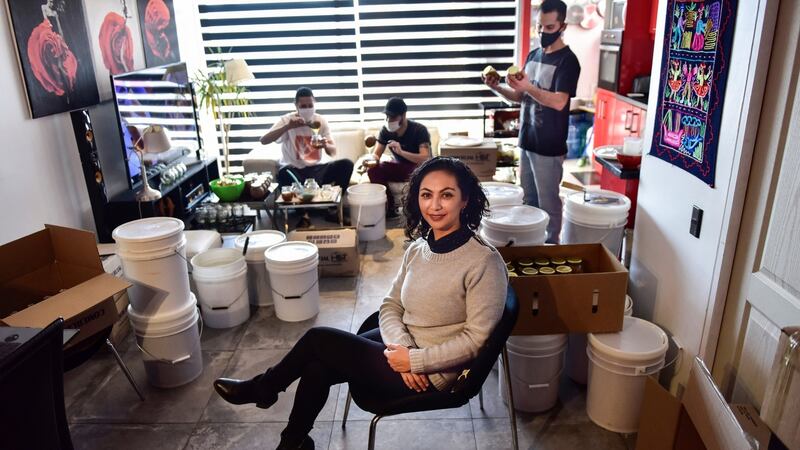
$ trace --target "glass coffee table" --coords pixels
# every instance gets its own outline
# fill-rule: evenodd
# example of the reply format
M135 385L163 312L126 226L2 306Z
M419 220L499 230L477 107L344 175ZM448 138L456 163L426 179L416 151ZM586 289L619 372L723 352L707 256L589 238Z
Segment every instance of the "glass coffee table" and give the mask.
M283 211L284 227L284 232L288 234L289 228L289 210L319 209L326 209L334 207L337 209L338 218L340 226L344 226L343 216L342 189L338 186L333 186L329 196L323 198L321 190L310 202L301 202L299 198L295 196L291 201L284 201L281 196L280 189L275 189L274 198L274 211L273 218L277 219L279 211ZM273 220L274 228L279 231L279 225L277 220Z

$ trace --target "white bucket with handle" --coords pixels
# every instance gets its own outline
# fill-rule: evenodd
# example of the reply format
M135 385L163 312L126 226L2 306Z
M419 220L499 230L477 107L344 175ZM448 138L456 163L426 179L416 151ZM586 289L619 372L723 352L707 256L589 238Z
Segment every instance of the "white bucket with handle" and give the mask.
M544 244L546 239L546 229L550 217L542 210L533 206L521 205L505 205L492 207L490 213L482 219L479 234L489 243L496 247L513 246L531 246Z
M356 227L359 241L373 241L381 239L385 236L386 222L386 187L380 184L368 183L362 183L347 188L347 198L350 205L350 214L351 224Z
M248 283L248 291L250 304L257 306L268 306L273 304L273 298L268 273L264 261L264 254L267 249L275 245L286 241L286 235L280 231L272 230L260 230L238 236L235 240L235 247L243 252L245 243L247 241L247 252L245 256L248 269L247 279Z
M572 193L565 198L563 211L564 221L561 240L563 244L602 243L615 255L620 255L625 227L627 223L629 210L631 206L630 199L622 194L607 190L591 190L589 191Z
M512 394L514 398L515 409L527 412L541 412L552 408L557 403L560 377L564 368L564 355L567 344L567 337L564 333L555 335L527 336L513 336L508 339L507 344L511 374ZM501 363L499 375L499 389L504 401L508 402L505 386L505 375Z
M319 252L317 246L311 243L300 241L292 241L275 245L265 251L265 264L268 270L273 294L276 315L280 320L294 322L306 320L314 317L319 313L320 303L318 266L319 262Z
M197 295L205 324L212 328L230 328L241 324L248 320L250 316L248 296L247 273L248 269L245 259L240 250L228 248L218 248L205 251L195 256L191 261L193 269L192 276L197 287Z

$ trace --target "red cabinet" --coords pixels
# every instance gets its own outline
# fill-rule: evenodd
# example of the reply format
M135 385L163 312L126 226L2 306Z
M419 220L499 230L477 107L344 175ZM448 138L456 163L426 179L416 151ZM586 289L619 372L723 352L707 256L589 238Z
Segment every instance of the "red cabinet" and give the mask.
M633 136L642 137L645 122L646 110L621 99L615 93L599 88L596 95L596 104L594 122L594 148L609 145L623 145L625 137ZM602 168L596 161L594 167L597 172L602 173Z

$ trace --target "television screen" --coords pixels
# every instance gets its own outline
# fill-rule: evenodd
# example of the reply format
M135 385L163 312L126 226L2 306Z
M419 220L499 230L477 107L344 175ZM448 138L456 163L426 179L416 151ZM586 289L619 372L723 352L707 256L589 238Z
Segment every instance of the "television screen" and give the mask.
M198 123L196 118L192 87L185 63L176 63L168 65L141 70L112 77L113 90L119 122L127 169L131 187L140 181L140 159L134 152L134 145L140 145L139 139L143 130L151 125L159 125L165 128L171 141L172 149L159 154L145 154L145 161L148 168L148 176L157 174L160 163L168 164L187 154L199 155L198 151L200 146Z

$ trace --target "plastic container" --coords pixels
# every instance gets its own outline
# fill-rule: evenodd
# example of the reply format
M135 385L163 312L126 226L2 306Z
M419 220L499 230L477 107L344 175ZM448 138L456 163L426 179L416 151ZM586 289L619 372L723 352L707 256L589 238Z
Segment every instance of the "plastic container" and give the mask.
M239 250L228 248L218 248L205 251L192 258L191 263L194 269L192 276L197 287L197 294L204 321L207 326L214 328L228 328L236 326L248 320L250 316L250 311L248 299L247 272L247 265L244 257Z
M566 361L566 372L570 379L579 384L586 385L588 380L588 368L589 362L587 352L587 348L588 342L586 333L570 333L569 337ZM625 317L632 316L633 308L633 303L631 297L626 294L626 299L624 313Z
M557 403L560 377L564 367L564 355L567 345L567 337L564 333L556 335L528 336L515 336L508 339L507 344L511 374L512 391L515 409L527 412L541 412L550 409ZM504 401L508 402L505 386L505 377L502 364L500 365L499 380L499 389Z
M481 185L486 195L490 207L511 205L511 206L523 204L524 192L522 187L509 183L492 182L482 182Z
M587 414L594 423L608 430L619 433L633 433L638 431L639 417L646 376L658 373L664 365L665 355L668 348L668 339L664 331L654 324L635 317L625 317L622 331L617 333L589 334L587 353L590 361L587 400Z
M318 314L320 305L320 300L318 278L318 249L314 244L300 241L293 241L275 245L266 250L264 257L272 288L276 315L281 320L292 322L307 320Z
M192 293L185 307L168 314L160 314L156 316L141 315L130 304L128 308L128 316L136 337L137 345L142 353L147 377L150 384L162 388L171 388L186 384L196 379L202 372L203 366L200 339L202 330L197 325L199 317L194 296Z
M192 271L191 262L193 257L202 252L214 248L220 248L222 245L222 239L220 233L214 230L187 230L183 232L186 239L186 257L189 262L188 267L190 275ZM197 292L197 288L191 275L189 279L191 292Z
M158 217L137 220L123 224L114 229L112 236L117 244L117 252L121 259L126 279L135 283L129 290L130 303L138 313L148 316L154 316L158 314L170 314L188 307L190 299L190 289L187 263L185 258L186 244L183 221L173 218Z
M543 245L546 239L546 229L550 217L541 209L525 205L505 205L493 207L489 215L483 218L481 222L480 235L488 242L496 247L505 246L522 246Z
M247 265L247 276L249 299L250 304L257 306L268 306L273 304L273 297L268 273L264 261L264 252L272 246L286 241L286 235L282 232L271 230L263 230L245 234L237 237L234 244L236 249L243 251L245 242L249 236L248 248L245 258Z
M386 220L386 187L380 184L368 183L363 183L347 187L347 196L350 206L350 214L351 224L356 227L359 241L372 241L381 239L385 236Z
M627 222L631 202L626 196L612 191L604 190L593 190L586 193L578 192L568 195L564 203L564 220L561 238L563 244L602 243L615 255L620 254L624 232L624 228Z

